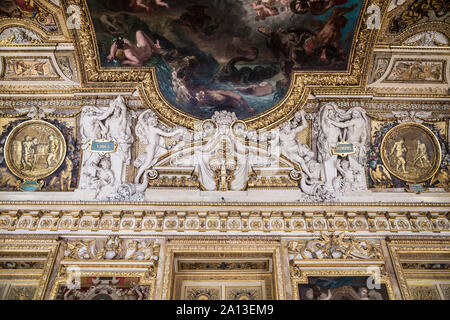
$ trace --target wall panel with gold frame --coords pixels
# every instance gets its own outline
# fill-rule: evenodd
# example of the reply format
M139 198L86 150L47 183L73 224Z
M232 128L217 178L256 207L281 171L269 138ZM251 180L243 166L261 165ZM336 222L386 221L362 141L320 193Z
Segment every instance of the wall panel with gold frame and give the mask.
M72 238L63 240L64 254L57 268L57 273L49 295L49 299L66 300L135 300L153 299L154 295L159 254L159 240L139 237L137 238L110 236L111 237L84 238Z
M283 242L288 254L290 272L293 294L293 299L308 300L381 300L396 299L386 265L386 258L383 251L381 239L373 239L365 237L348 237L343 233L328 234L322 233L320 237L310 238L292 238Z
M285 299L285 292L282 273L281 250L280 242L273 239L264 239L260 237L222 238L203 237L198 239L193 238L173 239L167 242L165 250L161 292L161 299L174 299L187 298L192 292L185 288L190 285L197 288L198 292L206 290L203 294L205 297L231 299L256 299L257 294L260 299ZM185 266L191 266L187 269L179 269L181 264ZM195 258L196 263L191 262Z
M387 244L403 298L408 299L432 300L436 299L445 300L449 300L450 268L450 239L447 237L438 238L424 237L417 238L397 237L391 237L387 242Z
M31 299L36 300L44 299L45 294L54 265L59 248L59 244L57 237L41 236L32 236L10 237L0 236L0 299L13 300L27 300Z

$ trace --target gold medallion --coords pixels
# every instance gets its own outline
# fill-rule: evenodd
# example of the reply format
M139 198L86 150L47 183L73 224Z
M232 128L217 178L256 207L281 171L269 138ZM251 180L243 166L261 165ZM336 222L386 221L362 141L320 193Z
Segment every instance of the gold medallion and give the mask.
M407 122L396 126L389 130L385 135L381 144L380 153L384 165L389 172L398 178L407 182L416 183L424 182L434 176L440 167L441 159L441 147L434 133L425 126L417 123Z
M5 142L4 155L7 165L13 174L25 180L33 181L44 178L52 174L60 167L64 160L66 153L66 145L64 137L58 128L48 122L40 120L30 120L22 123L15 127L9 134Z

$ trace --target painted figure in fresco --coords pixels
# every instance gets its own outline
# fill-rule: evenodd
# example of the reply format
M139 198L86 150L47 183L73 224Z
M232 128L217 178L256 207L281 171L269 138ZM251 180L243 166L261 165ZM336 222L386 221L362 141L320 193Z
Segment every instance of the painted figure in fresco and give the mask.
M215 106L221 108L225 108L230 107L238 109L241 108L250 113L255 112L255 109L251 108L243 97L236 93L232 91L228 90L211 90L205 88L205 89L198 91L195 96L198 102L198 105L204 105Z
M428 155L426 146L419 138L417 141L416 154L416 156L413 162L413 166L414 166L418 163L422 168L430 165L430 161Z
M135 7L139 8L144 8L147 14L150 15L152 11L152 9L150 5L150 1L146 0L130 0L129 7L131 8ZM169 8L169 5L167 3L160 0L155 0L155 4L161 6L168 8Z
M141 12L146 12L147 15L150 15L152 13L151 0L100 0L99 2L103 4L106 8L112 11L122 11L138 13ZM159 0L155 0L155 5L169 8L169 6L166 2Z
M252 3L252 7L255 11L256 12L256 16L255 20L257 21L261 20L265 20L267 17L279 15L279 11L277 7L273 5L277 2L273 0L266 1L268 0L265 1L261 1L258 5L256 1Z
M338 7L334 9L331 15L327 20L324 25L320 30L315 33L315 35L305 42L306 53L311 54L315 52L320 52L320 60L325 61L328 59L327 54L327 47L330 47L336 50L340 55L344 54L344 50L342 48L340 44L340 40L342 36L341 31L345 26L348 20L344 15L349 12L355 9L357 5L355 4L349 7Z
M305 14L309 12L314 15L320 15L324 13L328 10L336 5L341 5L347 3L348 0L292 0L290 3L290 8L293 13L298 14Z
M158 39L155 44L143 31L139 30L136 33L136 45L129 41L128 39L118 38L116 40L113 44L110 49L110 53L107 58L109 62L115 59L120 60L121 65L142 66L151 58L153 53L162 54L161 48Z
M405 146L405 141L402 137L400 140L395 142L393 146L389 155L391 156L394 155L396 159L397 163L396 169L398 170L401 168L403 172L406 172L406 164L405 155L407 151L407 149Z
M28 12L35 12L39 10L34 6L34 1L32 0L15 0L16 4L19 6L20 10Z
M205 35L212 35L219 26L215 20L209 15L205 11L210 7L206 5L193 5L186 7L185 12L181 14L179 18L172 21L172 25L177 26L184 26L189 28L193 33L197 33L200 31Z
M340 41L342 36L341 31L347 23L347 19L344 15L355 9L357 5L356 4L349 7L336 7L324 24L318 21L322 25L317 31L313 32L303 30L299 31L287 31L282 28L275 30L271 30L266 27L259 27L258 31L267 37L269 46L276 58L280 61L282 70L286 78L289 78L293 68L303 65L309 58L321 63L331 62L335 59L340 60L344 60L345 53L341 46Z
M106 14L102 14L99 18L99 20L106 31L111 34L111 35L128 33L129 27L130 27L126 22L124 18L124 15Z
M256 96L260 97L261 96L265 96L273 93L275 90L271 83L264 81L256 85L252 85L240 87L235 87L236 90L242 93Z

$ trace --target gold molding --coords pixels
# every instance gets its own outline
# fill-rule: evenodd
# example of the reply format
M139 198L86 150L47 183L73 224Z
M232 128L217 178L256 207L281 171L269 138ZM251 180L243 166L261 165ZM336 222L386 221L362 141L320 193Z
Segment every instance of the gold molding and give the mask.
M440 168L440 165L442 160L441 153L442 153L440 144L435 134L430 129L423 125L415 122L405 122L395 126L386 132L381 143L380 150L380 154L384 165L387 170L393 175L398 178L407 182L418 183L426 181L435 175ZM405 176L401 176L398 172L394 171L390 165L390 162L386 162L385 151L387 142L388 144L388 139L392 137L390 136L397 137L398 133L395 132L402 129L406 127L414 128L418 130L421 130L427 134L431 140L433 145L434 145L435 151L433 155L432 166L432 170L426 177L422 178L413 178Z
M105 231L113 234L123 231L133 231L137 233L156 235L175 232L179 234L187 232L241 232L245 234L249 232L261 232L265 233L278 232L298 234L307 234L314 231L327 232L343 231L352 233L359 232L370 234L406 232L415 234L432 232L437 234L450 232L449 212L443 208L436 210L424 207L420 210L414 209L406 211L398 210L393 207L391 212L377 209L368 211L362 208L355 210L348 208L344 211L334 208L315 208L309 205L307 214L295 205L280 206L275 208L259 204L260 208L254 206L247 208L234 205L216 211L217 207L200 209L188 208L189 204L172 207L168 206L151 208L130 207L125 210L110 204L101 210L88 208L80 209L80 204L75 208L61 209L61 205L57 204L58 208L42 207L34 207L30 209L0 209L0 230L13 234L19 234L25 232L57 231L63 233L75 231L88 233L99 231Z
M241 240L239 239L219 240L198 239L192 238L188 240L173 240L168 242L166 246L166 252L164 258L164 262L162 280L162 284L161 299L165 300L170 299L174 285L174 259L176 254L185 253L193 254L193 255L206 252L241 253L262 253L271 255L273 263L273 275L274 283L273 285L274 299L282 300L286 299L282 273L281 250L281 243L277 241L266 241L247 239Z
M444 237L439 239L428 237L413 238L401 237L390 237L387 242L387 245L397 278L402 296L404 299L409 300L413 299L407 283L407 277L401 263L402 263L400 253L410 253L419 254L424 253L445 254L450 256L450 237ZM426 271L419 273L423 275Z
M317 276L315 277L346 276L374 276L371 272L366 270L362 270L362 268L367 268L373 266L370 262L366 263L363 262L358 265L351 265L346 264L338 265L314 264L315 270L306 269L302 271L300 267L290 265L291 279L293 290L293 300L300 300L299 290L298 285L308 283L308 277ZM394 299L394 295L391 283L389 277L383 273L380 278L381 285L385 283L390 301Z
M5 147L4 151L6 164L13 174L23 179L28 179L37 180L42 179L49 176L59 169L59 168L63 163L66 156L67 148L65 139L63 135L59 129L54 125L46 121L40 120L30 120L22 122L11 130L8 135L5 142ZM59 148L60 148L59 154L62 155L53 169L39 175L26 174L16 169L16 166L12 163L11 154L12 150L12 146L11 146L14 141L15 135L20 130L29 125L39 125L47 127L51 129L57 138L60 144Z
M45 253L48 255L41 273L38 279L32 279L38 282L37 288L34 295L33 299L38 300L43 299L49 283L51 273L52 273L60 243L56 239L56 237L45 236L43 237L32 237L28 236L18 237L12 237L0 236L0 252L8 252L15 253L20 252L37 253ZM31 280L31 276L35 276L37 274L27 275L27 270L19 273L27 276Z

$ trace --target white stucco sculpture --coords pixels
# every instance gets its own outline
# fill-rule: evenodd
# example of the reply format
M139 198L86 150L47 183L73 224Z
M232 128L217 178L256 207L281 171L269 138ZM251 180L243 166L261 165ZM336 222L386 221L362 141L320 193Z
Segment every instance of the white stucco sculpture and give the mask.
M82 110L80 122L81 146L83 150L82 165L79 189L95 189L98 196L103 186L117 187L125 182L126 166L130 164L131 156L131 147L134 141L134 138L131 131L131 120L133 113L127 110L123 97L119 96L106 108L102 108L90 106L85 106ZM106 152L94 151L89 148L91 143L98 140L114 142L117 146L117 149L106 156ZM105 182L106 183L99 183L98 179Z
M344 193L349 191L367 189L365 178L365 169L369 124L365 110L359 107L354 107L346 111L338 109L336 103L328 103L323 106L319 112L319 131L317 139L318 159L323 165L324 181L327 186L334 188L336 192ZM338 156L332 153L332 148L336 147L341 142L345 142L353 144L356 148L356 153L348 155L348 160L343 161ZM349 181L351 175L353 178Z
M180 136L187 131L185 128L176 128L173 131L167 132L158 127L158 118L152 110L145 111L139 116L135 131L137 136L143 144L146 144L146 152L135 160L134 165L139 168L139 170L135 178L135 183L139 183L139 179L145 171L153 166L160 156L169 151L164 140L164 137L171 137Z

